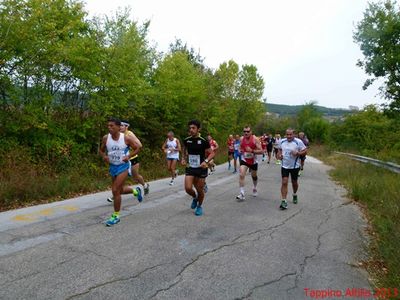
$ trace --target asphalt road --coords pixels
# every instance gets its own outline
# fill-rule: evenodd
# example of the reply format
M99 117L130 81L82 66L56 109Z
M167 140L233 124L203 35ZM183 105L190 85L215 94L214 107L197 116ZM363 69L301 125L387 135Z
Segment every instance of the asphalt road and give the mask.
M361 259L365 259L368 240L364 233L366 224L359 209L344 197L345 191L329 179L327 167L313 158L306 162L306 171L300 179L299 202L296 206L290 202L288 210L280 212L280 171L278 165L262 163L259 172L259 197L249 197L251 177L247 176L247 201L240 203L235 200L238 190L238 176L226 171L226 165L219 166L216 173L208 178L209 191L204 206L204 215L196 218L190 208L190 198L183 192L183 176L179 177L175 186L170 188L167 179L151 183L151 194L140 204L130 196L124 197L121 223L110 229L101 224L112 212L112 206L105 201L109 191L56 203L0 213L0 299L311 299L310 294L313 289L330 289L345 292L347 288L370 289L366 272L358 266Z

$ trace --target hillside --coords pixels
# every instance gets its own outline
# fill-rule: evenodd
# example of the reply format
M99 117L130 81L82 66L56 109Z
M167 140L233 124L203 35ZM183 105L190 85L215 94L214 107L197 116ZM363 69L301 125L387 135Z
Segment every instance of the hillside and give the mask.
M304 105L290 105L278 104L268 103L266 104L267 110L268 112L273 113L279 114L279 116L293 116L297 114L301 109ZM318 106L318 105L314 107L316 107L318 111L319 111L325 116L339 117L344 115L350 113L350 110L346 109L341 109L329 108L322 106Z

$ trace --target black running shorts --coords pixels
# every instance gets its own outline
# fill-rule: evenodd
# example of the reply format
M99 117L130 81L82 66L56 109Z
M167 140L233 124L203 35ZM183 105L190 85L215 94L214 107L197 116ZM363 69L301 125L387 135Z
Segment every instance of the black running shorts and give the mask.
M192 176L200 178L206 178L208 175L208 169L200 168L194 168L188 167L187 169L186 167L185 174L187 176Z
M139 158L137 155L136 157L130 160L132 166L133 166L139 163Z
M258 170L258 163L251 165L242 160L240 160L240 166L245 165L243 166L247 166L250 169L256 171Z
M291 169L287 169L282 167L281 170L282 178L287 177L289 177L289 173L292 181L296 181L298 180L298 176L299 174L300 168Z

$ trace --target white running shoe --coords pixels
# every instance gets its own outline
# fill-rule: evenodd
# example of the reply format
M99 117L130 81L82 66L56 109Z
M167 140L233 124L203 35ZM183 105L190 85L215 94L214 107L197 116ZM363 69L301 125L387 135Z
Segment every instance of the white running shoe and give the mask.
M255 188L253 188L253 197L257 197L258 195L257 189Z
M245 197L243 193L240 193L237 197L236 195L236 199L239 201L245 201Z
M107 200L108 202L112 203L113 201L113 197L108 197Z
M171 180L169 184L171 186L175 185L174 184L174 180Z

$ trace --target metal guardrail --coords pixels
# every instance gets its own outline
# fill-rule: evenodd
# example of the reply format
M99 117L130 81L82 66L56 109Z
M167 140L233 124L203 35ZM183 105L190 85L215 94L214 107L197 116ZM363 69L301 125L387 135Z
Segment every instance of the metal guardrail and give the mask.
M335 151L335 153L348 156L352 159L365 163L369 163L379 167L381 167L397 173L400 173L400 165L391 162L387 162L371 158L353 154Z

